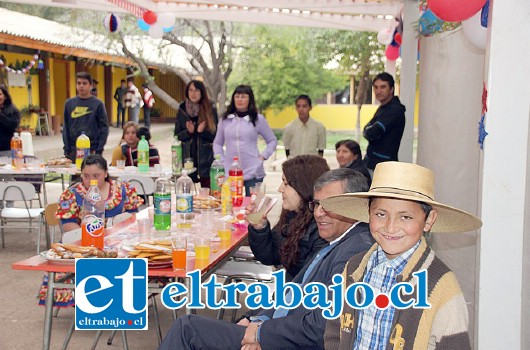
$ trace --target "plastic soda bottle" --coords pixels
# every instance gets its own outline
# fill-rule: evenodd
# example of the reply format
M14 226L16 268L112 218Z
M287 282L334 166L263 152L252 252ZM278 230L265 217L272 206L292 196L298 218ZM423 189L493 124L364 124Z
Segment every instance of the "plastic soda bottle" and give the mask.
M232 203L231 192L230 183L229 179L225 179L227 180L222 183L221 190L221 201L222 215L224 216L230 214L232 211ZM224 176L221 178L224 179Z
M239 162L238 156L234 156L232 164L229 170L230 188L231 188L232 204L235 207L240 207L243 202L243 192L244 186L243 171Z
M156 188L154 194L154 226L156 230L169 230L171 226L171 194L170 183L168 174L164 174L164 175L156 180L155 183Z
M177 136L175 136L175 139L171 147L172 161L172 170L174 174L178 174L181 172L182 168L182 149L181 142L179 141Z
M84 198L82 210L84 216L81 224L82 234L82 246L93 246L103 250L104 246L105 210L105 202L102 198L98 186L98 180L90 180L90 187Z
M139 141L137 149L138 159L138 172L141 173L145 173L149 172L149 144L147 140L145 140L145 136L142 136L141 140Z
M18 133L15 132L10 142L11 151L12 159L12 167L16 169L21 169L23 166L24 161L23 152L22 141Z
M182 175L178 179L176 183L176 208L177 212L180 216L180 222L176 225L180 228L191 228L191 221L194 217L193 212L193 201L194 183L188 175L188 170L182 170Z
M82 162L83 162L85 158L89 155L91 145L89 137L84 133L86 132L82 132L82 134L77 138L76 143L76 158L75 162L77 169L81 169Z
M212 196L218 199L221 199L221 188L223 184L225 177L225 173L224 166L220 159L220 155L217 154L210 168L210 187Z

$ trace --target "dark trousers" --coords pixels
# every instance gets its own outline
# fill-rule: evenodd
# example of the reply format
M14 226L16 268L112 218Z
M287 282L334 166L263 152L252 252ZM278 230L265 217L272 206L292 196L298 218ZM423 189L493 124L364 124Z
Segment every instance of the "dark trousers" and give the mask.
M117 127L119 128L123 128L125 121L125 108L123 105L119 104L118 103L117 112ZM121 116L121 124L120 121L120 114Z
M187 349L230 350L232 349L237 350L241 349L241 341L245 333L246 327L220 320L217 320L195 315L186 315L178 318L168 332L158 350L182 350Z
M250 187L254 186L259 182L263 183L263 178L259 179L255 178L251 178L253 179L245 180L244 179L245 192L246 192L245 196L250 196Z
M151 117L150 119L151 113L152 108L146 107L144 104L144 125L149 128L150 128L151 122Z

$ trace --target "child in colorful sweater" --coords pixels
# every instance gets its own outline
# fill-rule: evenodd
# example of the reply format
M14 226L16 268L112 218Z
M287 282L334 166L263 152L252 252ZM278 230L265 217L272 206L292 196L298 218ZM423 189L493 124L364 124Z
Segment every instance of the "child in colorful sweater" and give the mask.
M475 230L481 226L481 220L468 213L434 201L434 177L430 170L414 164L395 162L384 162L376 166L372 184L368 192L350 193L322 200L324 209L346 217L369 223L370 231L376 242L369 252L357 254L348 261L343 273L346 288L355 283L365 282L374 290L374 302L365 308L353 307L346 302L340 317L327 322L324 341L326 349L470 349L467 307L455 274L438 258L427 244L423 234L429 232L463 232ZM427 305L417 308L409 307L395 308L387 297L375 298L382 295L389 296L392 288L402 282L411 282L412 290L400 289L398 294L402 304L417 302L423 286ZM369 295L363 291L354 295L359 303ZM414 274L426 270L424 284Z

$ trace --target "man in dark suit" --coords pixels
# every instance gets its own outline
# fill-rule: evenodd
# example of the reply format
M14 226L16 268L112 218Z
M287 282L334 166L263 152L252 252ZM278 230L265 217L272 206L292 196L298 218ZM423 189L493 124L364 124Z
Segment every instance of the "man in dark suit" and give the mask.
M159 349L309 349L322 349L326 319L322 316L321 309L308 310L302 306L290 310L272 309L261 309L250 312L236 324L193 315L184 316L177 319L165 338ZM325 172L314 184L314 200L309 204L319 228L319 235L331 244L320 251L312 261L308 262L292 282L298 283L302 286L310 282L320 282L326 285L331 285L333 276L342 272L346 262L355 254L369 249L374 242L369 231L367 224L350 220L325 211L320 205L320 199L349 192L356 192L368 189L366 178L361 174L346 167Z

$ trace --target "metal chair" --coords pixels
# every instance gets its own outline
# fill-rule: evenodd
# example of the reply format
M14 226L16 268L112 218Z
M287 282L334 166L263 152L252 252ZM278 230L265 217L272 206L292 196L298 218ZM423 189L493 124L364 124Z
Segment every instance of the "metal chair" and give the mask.
M247 281L266 282L272 282L272 266L263 265L256 261L241 261L229 260L216 270L215 275L225 278L225 285L235 282ZM220 308L217 315L217 319L223 319L224 315L224 308ZM235 321L237 309L232 309L231 323ZM221 299L224 299L224 290L221 294ZM239 300L239 293L238 298Z
M146 205L149 206L149 196L153 196L155 189L155 184L152 178L148 176L142 175L133 174L129 175L122 175L117 179L121 181L126 181L136 186L137 194L143 196L146 200Z
M40 254L40 245L41 227L43 223L43 216L44 208L31 208L31 201L35 194L35 187L30 183L14 181L10 181L6 182L0 182L0 200L3 204L3 206L0 210L0 227L2 238L2 247L5 248L5 235L4 231L10 221L16 223L29 221L29 226L25 226L31 230L35 228L32 223L37 222L37 254ZM6 207L6 201L21 201L24 203L24 207ZM15 226L18 228L21 226L17 225Z

